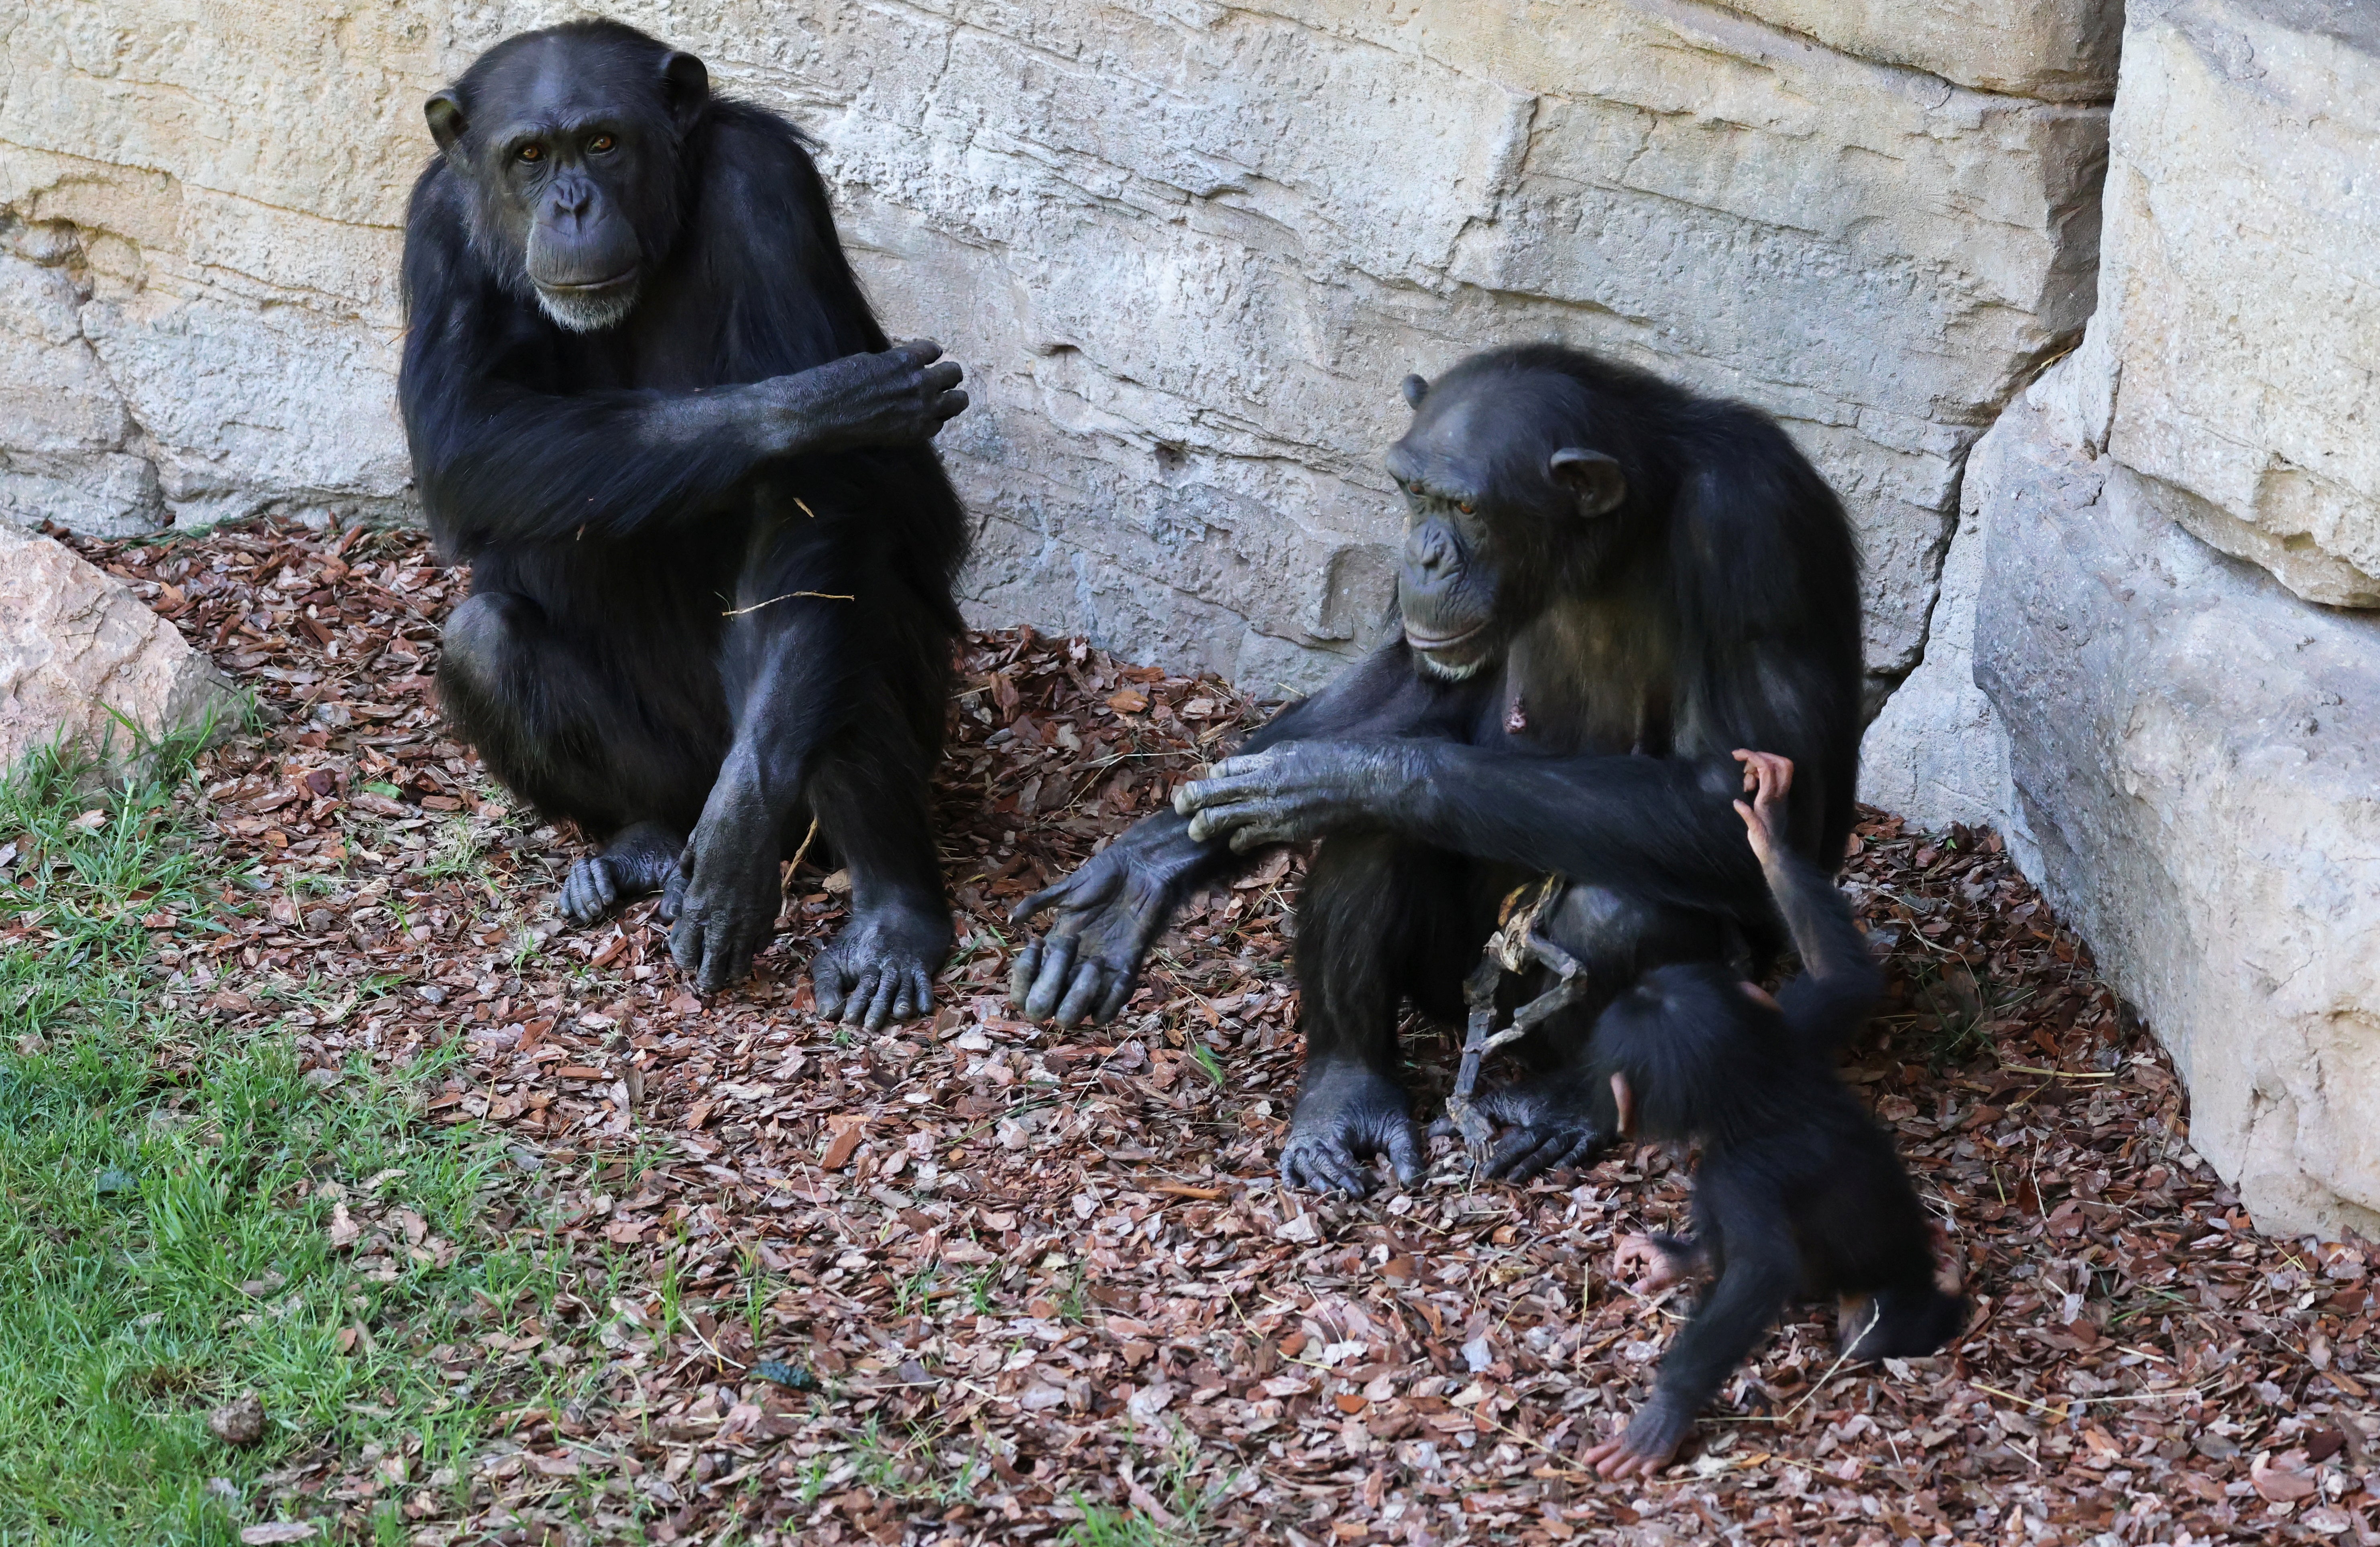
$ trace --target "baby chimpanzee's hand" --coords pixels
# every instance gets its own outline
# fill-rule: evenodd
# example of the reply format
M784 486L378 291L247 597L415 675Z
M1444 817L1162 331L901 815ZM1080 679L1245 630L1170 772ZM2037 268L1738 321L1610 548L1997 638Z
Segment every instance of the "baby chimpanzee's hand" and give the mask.
M1784 803L1791 787L1794 765L1779 755L1738 749L1731 755L1745 766L1743 791L1755 795L1753 804L1738 799L1733 805L1745 823L1752 846L1764 866L1768 863L1774 851L1782 849L1786 844Z

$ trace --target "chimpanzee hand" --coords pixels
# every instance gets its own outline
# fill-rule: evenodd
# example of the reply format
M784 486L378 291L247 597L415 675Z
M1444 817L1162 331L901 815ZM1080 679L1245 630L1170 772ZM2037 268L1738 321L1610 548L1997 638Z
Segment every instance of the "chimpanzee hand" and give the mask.
M1420 1179L1423 1170L1420 1139L1409 1116L1407 1094L1387 1074L1356 1062L1342 1062L1307 1070L1281 1162L1281 1178L1287 1185L1362 1196L1371 1191L1370 1161L1375 1155L1388 1158L1400 1184L1410 1187Z
M1601 1477L1617 1480L1634 1476L1650 1477L1669 1466L1691 1428L1694 1416L1657 1388L1655 1395L1637 1414L1622 1435L1597 1445L1581 1454L1581 1464L1594 1468Z
M1056 906L1059 917L1044 937L1028 942L1012 969L1011 1000L1029 1020L1055 1017L1061 1024L1111 1019L1128 1000L1148 949L1171 921L1183 882L1201 859L1197 845L1183 841L1178 825L1151 819L1123 834L1070 876L1022 900L1012 910L1012 921L1020 922L1047 908Z
M751 829L761 825L723 818L708 809L678 862L680 884L666 890L658 914L673 924L669 947L677 964L693 977L698 993L711 994L724 989L745 977L753 958L769 942L783 900L777 842ZM713 808L720 804L714 790Z
M941 345L920 339L879 353L849 356L807 370L758 382L746 389L765 454L788 455L917 443L932 438L945 422L967 407L967 393L957 389L964 373L956 362L939 359Z
M1752 847L1764 866L1787 846L1785 799L1791 788L1793 772L1792 761L1778 755L1736 748L1731 755L1744 765L1743 792L1755 797L1752 804L1737 799L1733 806L1745 824Z
M905 905L897 901L863 909L810 966L819 1014L875 1032L892 1021L921 1015L932 1005L931 981L951 951L952 930L947 914L934 907Z
M1320 837L1333 828L1390 816L1428 777L1427 748L1414 742L1292 742L1257 754L1229 758L1213 766L1206 778L1179 787L1173 799L1176 811L1191 819L1190 837L1201 840L1226 836L1233 851L1243 852L1271 843L1300 841Z
M1592 1098L1593 1082L1558 1071L1491 1088L1476 1097L1475 1106L1489 1118L1511 1128L1481 1167L1485 1176L1519 1182L1557 1167L1592 1166L1614 1137Z

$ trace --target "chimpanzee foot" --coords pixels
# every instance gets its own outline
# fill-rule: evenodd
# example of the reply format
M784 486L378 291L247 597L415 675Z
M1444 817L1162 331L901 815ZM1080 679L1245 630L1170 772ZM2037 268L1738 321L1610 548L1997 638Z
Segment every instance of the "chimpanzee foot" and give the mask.
M637 822L616 834L601 853L574 864L560 893L559 909L565 916L581 925L596 923L633 898L667 888L677 876L676 863L686 837L657 822Z
M1359 1064L1344 1063L1309 1070L1293 1118L1291 1136L1283 1150L1280 1170L1286 1185L1363 1196L1372 1190L1369 1162L1375 1155L1388 1159L1400 1185L1413 1186L1423 1172L1420 1141L1409 1115L1407 1094L1390 1076Z
M892 903L861 912L810 965L818 1013L875 1032L893 1021L926 1014L932 1003L932 980L947 958L953 944L953 930L947 912L917 904Z
M1557 1167L1590 1166L1608 1145L1612 1136L1592 1103L1559 1076L1508 1084L1482 1094L1475 1104L1486 1116L1510 1129L1481 1166L1483 1175L1519 1183Z
M1618 1480L1635 1476L1649 1477L1669 1466L1691 1429L1694 1417L1657 1390L1655 1396L1637 1414L1621 1435L1588 1449L1579 1457L1583 1465L1591 1467L1602 1477Z

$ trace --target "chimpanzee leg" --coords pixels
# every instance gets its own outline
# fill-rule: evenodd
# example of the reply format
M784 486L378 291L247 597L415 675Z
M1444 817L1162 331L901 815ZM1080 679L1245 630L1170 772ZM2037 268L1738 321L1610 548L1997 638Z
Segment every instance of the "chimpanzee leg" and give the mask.
M925 1012L931 1003L931 981L950 953L953 933L930 825L929 781L932 750L919 744L909 718L887 707L859 721L823 753L808 787L808 801L826 842L851 874L852 918L843 932L810 965L819 1012L873 1029Z
M1326 838L1316 853L1297 911L1296 970L1302 992L1306 1062L1281 1169L1288 1184L1361 1194L1369 1190L1368 1160L1385 1155L1402 1184L1419 1180L1423 1155L1404 1090L1397 1079L1396 1018L1401 995L1432 978L1457 981L1475 961L1490 922L1476 906L1460 857L1384 835L1359 834Z
M834 509L821 493L815 517L802 501L762 498L723 635L722 679L736 728L687 845L690 864L672 939L673 954L708 993L739 979L769 936L780 907L780 858L798 843L814 811L825 836L854 870L855 916L847 935L822 957L821 1001L842 1008L865 985L864 1014L879 1026L902 1001L922 1009L928 983L948 951L951 926L941 891L924 785L934 749L921 726L939 732L949 675L949 635L880 550L883 519Z
M1486 1094L1478 1105L1510 1130L1486 1163L1486 1174L1518 1181L1557 1167L1590 1165L1616 1135L1617 1122L1608 1085L1594 1076L1589 1045L1596 1018L1616 997L1650 968L1672 962L1718 960L1730 955L1730 933L1718 916L1658 903L1598 885L1572 884L1539 925L1539 932L1578 958L1592 984L1587 996L1519 1044L1515 1050L1528 1067L1526 1075Z
M724 743L724 723L710 706L675 701L675 722L653 715L654 696L555 631L539 603L514 592L482 591L463 601L446 623L438 682L442 710L502 782L542 812L571 818L608 840L602 853L575 864L559 899L564 913L589 923L626 898L664 888L714 775Z

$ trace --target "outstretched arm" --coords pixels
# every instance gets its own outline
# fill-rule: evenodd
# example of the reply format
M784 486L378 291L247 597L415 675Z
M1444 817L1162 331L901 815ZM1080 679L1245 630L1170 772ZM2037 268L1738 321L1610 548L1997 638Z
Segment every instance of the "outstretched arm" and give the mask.
M1550 757L1508 747L1412 740L1305 742L1220 763L1208 778L1177 792L1177 809L1193 819L1193 836L1225 839L1238 846L1317 838L1340 828L1385 828L1467 855L1626 889L1642 899L1767 921L1767 885L1731 807L1742 776L1725 749L1748 743L1796 758L1805 777L1791 796L1787 824L1793 848L1815 855L1851 776L1855 744L1838 725L1841 685L1827 663L1786 642L1733 648L1725 665L1703 670L1680 705L1678 745L1673 755Z
M1175 803L1196 838L1224 840L1238 847L1315 838L1342 827L1384 826L1426 843L1479 858L1629 890L1648 899L1739 914L1763 890L1760 874L1730 806L1738 780L1731 762L1619 755L1554 758L1442 742L1366 741L1298 743L1220 763L1208 778L1178 790Z
M1803 1044L1831 1053L1872 1008L1881 989L1881 975L1842 892L1815 864L1791 848L1785 839L1785 800L1794 774L1791 761L1773 754L1739 749L1732 755L1744 765L1743 790L1755 799L1733 803L1805 971L1780 995L1779 1007Z
M1054 1016L1062 1023L1112 1019L1130 997L1146 952L1189 895L1241 865L1251 847L1193 830L1192 819L1169 808L1146 817L1065 878L1021 901L1011 915L1019 922L1050 908L1058 914L1046 937L1026 943L1012 971L1012 1001L1032 1020ZM1401 641L1389 644L1317 694L1289 706L1248 738L1243 755L1309 738L1353 734L1396 735L1426 731L1462 696L1419 680Z

